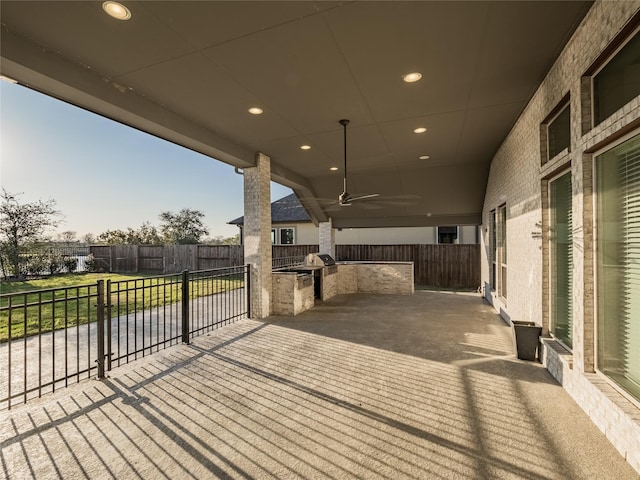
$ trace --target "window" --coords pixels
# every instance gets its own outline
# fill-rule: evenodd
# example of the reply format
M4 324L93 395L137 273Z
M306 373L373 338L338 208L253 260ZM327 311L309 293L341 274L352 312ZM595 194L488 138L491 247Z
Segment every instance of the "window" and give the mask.
M623 143L597 156L595 161L597 204L596 215L597 293L597 368L631 395L640 401L640 134Z
M626 43L624 42L597 73L593 74L592 81L593 116L593 123L595 127L634 98L640 94L640 36L636 30Z
M451 244L458 243L458 227L454 226L454 227L447 226L443 227L437 227L437 244Z
M550 244L550 275L551 283L550 306L550 329L553 336L562 342L568 347L572 349L572 307L573 255L572 222L572 192L571 173L567 172L549 183L551 232L549 240Z
M295 229L290 227L286 228L280 228L279 231L280 235L279 240L281 245L291 245L295 244Z
M498 295L503 298L507 299L507 222L506 224L507 216L506 205L501 205L497 211L497 231L498 235L497 240L497 265L499 268L498 275Z
M542 133L544 137L545 144L543 147L542 163L545 163L563 151L570 148L570 103L567 96L552 113L548 119L543 124Z
M276 243L276 230L277 229L273 228L271 230L271 241L272 245L275 245Z
M496 210L492 210L490 213L490 237L491 259L490 286L492 290L496 290L497 274L497 268L496 264L497 260L497 243L496 232L497 234L496 225Z

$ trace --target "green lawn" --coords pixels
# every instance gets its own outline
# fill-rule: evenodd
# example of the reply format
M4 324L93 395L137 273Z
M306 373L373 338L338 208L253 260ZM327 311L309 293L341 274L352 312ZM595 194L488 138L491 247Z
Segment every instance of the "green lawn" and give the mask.
M0 282L0 342L6 342L9 337L9 317L11 313L11 339L22 338L26 328L27 336L96 321L97 317L97 280L104 279L105 303L109 302L106 294L107 280L111 280L111 318L123 315L176 303L182 300L181 276L156 277L148 275L96 274L83 274L61 275L43 279L20 282ZM244 287L243 275L234 278L210 279L191 280L190 285L190 299ZM4 295L21 293L25 295Z

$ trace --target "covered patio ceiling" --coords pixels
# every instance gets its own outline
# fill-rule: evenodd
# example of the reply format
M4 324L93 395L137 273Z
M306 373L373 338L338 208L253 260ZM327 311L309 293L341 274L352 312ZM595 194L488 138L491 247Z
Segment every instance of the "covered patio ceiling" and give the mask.
M101 2L1 1L1 74L35 89L243 169L252 166L257 150L271 157L272 179L294 189L316 222L332 217L335 227L457 225L479 224L491 158L592 3L587 1L501 2L245 2L123 1L133 16L124 22L105 15ZM349 193L356 194L381 193L378 200L355 202L351 207L331 208L316 198L336 199L342 191L342 118L348 118ZM420 71L422 80L405 84L401 75ZM249 107L262 107L263 115L250 115ZM413 134L416 127L426 127L426 133Z

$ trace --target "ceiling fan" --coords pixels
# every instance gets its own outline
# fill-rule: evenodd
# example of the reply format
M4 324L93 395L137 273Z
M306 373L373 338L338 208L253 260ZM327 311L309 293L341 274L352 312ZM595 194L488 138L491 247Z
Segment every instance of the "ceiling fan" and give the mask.
M340 206L350 206L352 202L366 199L378 197L380 194L372 194L364 195L352 196L348 193L347 184L347 134L346 127L351 122L347 119L342 119L338 122L343 126L344 138L344 166L343 187L343 191L338 198L338 202Z

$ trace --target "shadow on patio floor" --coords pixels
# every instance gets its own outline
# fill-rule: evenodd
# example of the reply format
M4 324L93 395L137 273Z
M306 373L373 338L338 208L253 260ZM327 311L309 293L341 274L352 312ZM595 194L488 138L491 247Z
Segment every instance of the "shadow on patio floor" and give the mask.
M1 412L2 470L7 477L124 478L427 478L628 479L638 477L579 408L540 365L517 361L512 353L510 330L477 295L417 291L415 296L384 296L358 295L338 297L295 318L273 317L264 322L245 320L197 338L192 345L177 346L112 372L112 379L81 383L9 412Z

